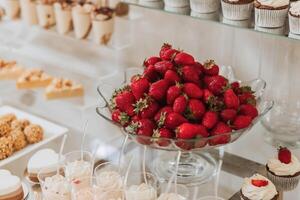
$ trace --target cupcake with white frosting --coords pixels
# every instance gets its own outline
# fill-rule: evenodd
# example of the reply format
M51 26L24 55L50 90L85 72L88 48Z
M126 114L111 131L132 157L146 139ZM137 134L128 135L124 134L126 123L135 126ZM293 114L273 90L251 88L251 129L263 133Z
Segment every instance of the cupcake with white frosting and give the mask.
M254 4L254 0L221 0L222 5L222 9L224 18L231 20L247 20L251 18L251 15L253 10Z
M283 27L285 24L286 19L288 12L290 0L255 0L254 4L255 8L255 25L261 27L270 28L274 28Z
M240 191L240 195L242 200L277 200L279 195L274 184L268 179L265 177L259 174L254 174L253 176L249 178L245 178L244 181L243 185Z
M38 24L38 20L36 8L35 0L20 0L21 9L22 11L21 16L24 21L29 25L33 25Z
M295 2L291 3L291 6L289 12L289 23L290 31L293 35L294 34L300 35L300 1Z
M72 30L72 3L73 5L72 0L60 0L54 4L54 9L55 13L56 23L57 32L60 34L65 34Z
M269 160L266 166L268 174L268 178L274 182L278 189L283 190L291 190L297 187L298 184L300 179L300 163L298 159L286 148L284 148L280 147L277 158L273 158Z
M53 4L57 1L55 0L37 0L36 3L38 5L36 5L38 20L39 25L44 28L47 29L55 25L55 16Z
M4 3L5 12L9 19L15 19L19 17L20 11L20 4L19 0L6 0L2 3Z
M217 12L219 10L220 6L220 0L191 0L190 3L192 11L195 11L193 12L204 14Z

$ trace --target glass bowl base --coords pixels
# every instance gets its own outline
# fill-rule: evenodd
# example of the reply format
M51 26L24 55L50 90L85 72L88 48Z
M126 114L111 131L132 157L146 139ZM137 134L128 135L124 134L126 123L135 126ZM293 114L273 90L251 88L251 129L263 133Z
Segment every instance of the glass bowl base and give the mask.
M275 134L271 132L267 131L265 131L264 134L264 140L268 143L277 148L277 147L281 146L283 147L287 147L292 149L296 149L300 148L300 141L299 137L297 138L287 140L286 138L287 138L284 133L280 134Z
M183 152L180 159L178 166L177 175L177 183L183 184L191 186L203 184L207 182L213 178L216 174L217 164L214 158L207 153L187 153ZM176 172L177 160L177 154L172 152L166 152L154 160L153 167L153 171L162 182L169 181L170 178L173 177Z

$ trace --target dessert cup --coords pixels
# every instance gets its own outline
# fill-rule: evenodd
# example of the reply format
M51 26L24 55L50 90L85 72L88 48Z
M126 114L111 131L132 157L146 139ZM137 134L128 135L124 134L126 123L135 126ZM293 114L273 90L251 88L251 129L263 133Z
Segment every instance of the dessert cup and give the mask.
M20 4L19 0L4 0L4 4L5 12L9 19L15 19L19 17L20 11Z
M289 23L290 33L295 34L300 34L300 2L298 1L299 2L291 3L291 7L289 11L288 18L289 16Z
M218 11L220 7L220 0L191 0L190 3L192 11L203 14L208 13L213 13Z
M188 188L184 185L177 184L177 185L173 183L164 183L160 185L160 194L157 200L167 200L171 199L178 200L189 200L189 192Z
M191 15L192 17L196 17L198 18L210 20L214 21L218 21L219 17L219 13L218 12L208 13L199 13L193 10L191 10Z
M251 15L253 10L254 4L254 0L250 0L234 2L227 0L221 0L223 14L224 18L231 20L246 20L251 18Z
M189 0L164 0L166 6L170 7L174 7L179 8L189 6L190 4Z
M89 35L92 25L91 14L94 9L94 5L90 3L85 3L82 5L83 4L78 4L73 7L72 10L73 27L75 32L75 37L79 39L85 39Z
M56 2L54 5L55 16L56 22L56 28L58 33L64 35L62 34L67 34L68 32L72 30L72 7L71 3L65 2Z
M50 1L44 0L40 0L36 2L37 13L38 19L38 24L42 27L46 29L47 29L55 25L55 16L53 4L54 4L55 0Z
M20 0L21 9L22 11L21 15L23 20L29 25L33 25L38 24L38 20L36 6L35 2L32 0Z
M281 27L273 28L267 28L263 27L255 26L255 30L258 31L262 32L269 33L277 35L284 35L285 30L285 26Z
M159 9L162 9L164 6L164 2L159 0L157 1L152 1L142 0L144 1L139 1L139 5L141 5L147 7Z
M189 15L190 13L190 8L189 6L183 7L172 7L165 5L165 6L164 10L170 12L181 14L185 15Z
M103 8L95 9L95 10L92 15L92 29L94 37L94 41L98 44L107 44L110 40L114 30L114 11L111 9L107 7L101 7Z

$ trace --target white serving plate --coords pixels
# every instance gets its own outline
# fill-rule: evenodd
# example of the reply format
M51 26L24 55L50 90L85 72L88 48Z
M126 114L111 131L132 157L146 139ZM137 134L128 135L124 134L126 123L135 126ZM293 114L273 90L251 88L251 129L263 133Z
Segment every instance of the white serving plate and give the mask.
M44 130L44 139L38 143L34 144L27 145L24 149L21 150L16 152L9 157L5 159L0 161L0 168L6 165L31 152L52 141L62 136L68 132L68 129L59 125L55 124L44 119L25 112L10 106L1 106L0 109L0 116L8 113L12 113L16 115L18 119L27 119L32 123L40 125Z

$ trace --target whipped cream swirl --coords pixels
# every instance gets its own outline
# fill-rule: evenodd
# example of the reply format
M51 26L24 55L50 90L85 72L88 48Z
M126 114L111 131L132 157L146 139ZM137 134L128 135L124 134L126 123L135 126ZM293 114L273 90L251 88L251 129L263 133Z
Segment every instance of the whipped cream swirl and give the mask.
M299 172L300 172L300 163L298 159L293 155L292 154L291 160L292 161L288 164L283 163L279 160L275 158L269 160L267 164L268 167L270 171L279 176L292 176Z
M298 16L300 16L300 1L296 1L298 2L291 3L291 7L290 10L291 14Z
M253 176L249 178L245 178L244 183L242 187L242 194L246 197L252 200L271 200L275 196L277 195L277 191L276 188L272 182L265 177L259 174L254 174ZM268 185L264 187L257 187L252 184L252 180L266 180L268 181Z
M259 3L265 6L268 6L276 8L289 5L290 1L291 0L257 0Z

